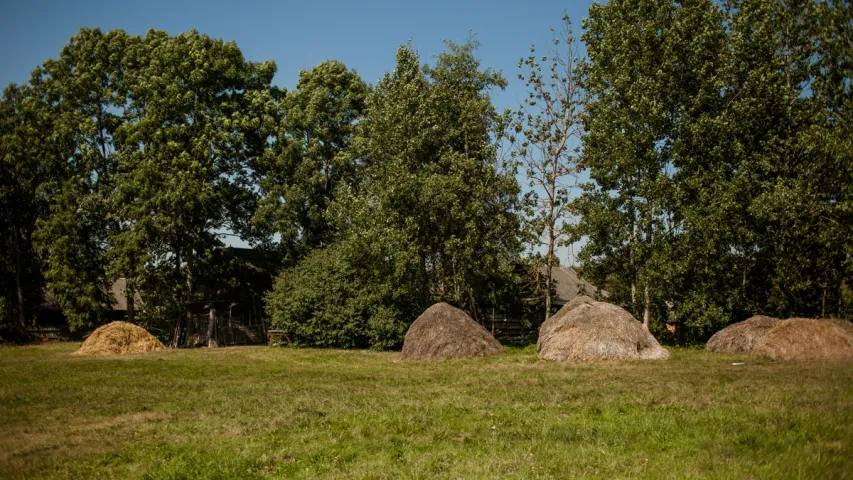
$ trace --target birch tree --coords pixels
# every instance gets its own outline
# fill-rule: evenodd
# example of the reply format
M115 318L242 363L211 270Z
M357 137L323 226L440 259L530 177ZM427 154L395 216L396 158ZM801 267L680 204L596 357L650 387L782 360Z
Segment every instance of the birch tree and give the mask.
M570 17L564 16L559 30L552 29L553 45L548 55L537 57L535 45L531 47L530 55L520 60L518 65L522 72L517 77L526 82L528 96L516 115L510 140L513 144L513 155L523 164L531 190L528 200L533 207L530 225L545 249L544 259L545 275L545 321L549 318L551 311L552 272L555 264L555 250L568 239L567 219L570 214L569 192L577 183L579 143L582 135L582 118L585 101L585 93L580 80L577 43L573 36Z

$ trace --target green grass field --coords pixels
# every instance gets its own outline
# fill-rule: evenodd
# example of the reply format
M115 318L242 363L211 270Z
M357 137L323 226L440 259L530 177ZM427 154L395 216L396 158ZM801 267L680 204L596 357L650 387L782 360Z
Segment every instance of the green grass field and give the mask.
M534 349L512 350L501 358L398 364L396 353L251 347L167 351L110 358L83 358L72 355L75 343L0 348L0 478L14 478L412 478L853 478L853 369L850 364L790 363L675 349L671 360L656 362L561 364L538 362Z

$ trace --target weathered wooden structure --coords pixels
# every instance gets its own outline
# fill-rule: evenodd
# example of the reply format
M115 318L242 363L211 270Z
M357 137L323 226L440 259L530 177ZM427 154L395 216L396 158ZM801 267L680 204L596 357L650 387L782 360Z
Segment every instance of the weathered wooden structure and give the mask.
M492 312L486 309L484 317L479 320L502 344L517 345L529 345L537 342L539 327L544 319L544 307L523 316L513 316L500 311ZM552 295L552 314L558 310L566 303L580 295L586 295L594 298L599 297L608 297L609 293L591 284L579 276L572 267L554 267L552 271L553 288ZM545 267L538 270L539 284L544 285Z

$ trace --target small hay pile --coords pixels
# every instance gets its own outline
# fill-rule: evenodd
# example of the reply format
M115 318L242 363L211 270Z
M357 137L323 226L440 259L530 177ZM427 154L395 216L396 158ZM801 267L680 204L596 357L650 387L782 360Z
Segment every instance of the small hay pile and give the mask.
M800 318L793 318L782 322L768 332L755 343L753 352L762 355L778 360L853 360L853 326L850 322L842 320L820 320Z
M84 355L108 355L149 352L163 349L164 345L156 338L142 328L127 322L116 321L97 328L87 339L75 354Z
M400 360L423 360L486 356L504 353L503 346L480 325L464 312L446 303L438 303L429 308L415 320L406 333Z
M627 311L617 306L602 302L594 302L588 303L580 301L574 308L564 308L545 322L540 328L540 337L537 346L540 358L558 361L573 360L578 361L595 360L666 359L670 357L669 352L660 346L650 332Z
M771 317L756 315L744 321L732 324L714 334L707 343L706 350L719 353L734 353L751 352L758 340L764 336L772 329L784 321L783 320Z

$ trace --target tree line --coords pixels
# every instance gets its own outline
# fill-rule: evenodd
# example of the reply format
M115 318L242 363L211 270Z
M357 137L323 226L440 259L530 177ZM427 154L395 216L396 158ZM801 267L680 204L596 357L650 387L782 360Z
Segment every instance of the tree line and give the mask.
M559 245L579 241L582 274L611 293L609 300L626 306L653 331L674 325L676 342L701 341L721 326L754 315L853 316L853 200L853 96L853 17L850 2L753 0L709 1L616 0L592 6L580 37L587 50L582 57L567 17L548 55L532 53L519 64L530 95L518 109L497 111L489 94L508 85L502 73L483 67L476 56L477 42L453 43L428 64L409 43L398 48L395 66L372 86L340 62L328 61L301 72L294 90L272 86L276 64L248 62L236 45L193 32L173 36L153 30L142 36L84 28L53 58L36 68L27 84L8 86L0 103L0 228L6 244L0 262L0 326L7 333L30 324L45 289L53 294L74 329L98 325L111 301L109 283L120 276L127 280L129 316L134 315L133 297L142 297L138 320L158 324L176 336L191 323L190 304L203 296L199 286L217 275L215 249L223 246L219 234L228 230L258 248L277 251L282 269L265 303L272 323L301 345L389 348L399 345L409 323L430 304L445 300L480 318L488 306L520 314L550 303L550 274ZM523 191L516 176L520 168L533 187Z

